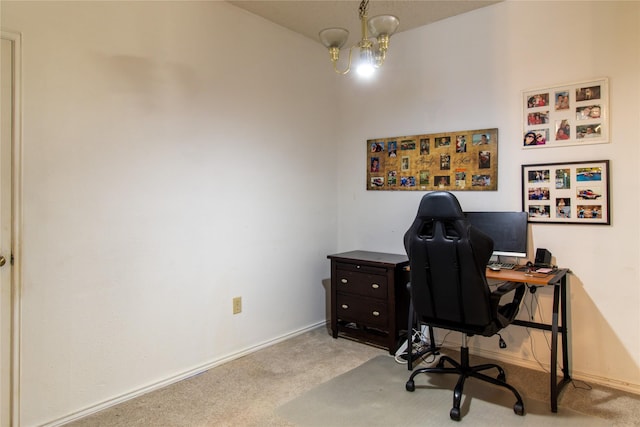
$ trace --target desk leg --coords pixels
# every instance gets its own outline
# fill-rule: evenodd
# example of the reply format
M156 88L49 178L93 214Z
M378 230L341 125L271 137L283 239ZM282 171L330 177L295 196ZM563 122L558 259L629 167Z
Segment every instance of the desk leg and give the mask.
M550 381L551 408L552 412L557 412L557 406L559 391L570 381L568 351L567 323L566 304L566 276L564 276L559 284L554 285L553 311L552 320L551 362L550 367L551 376ZM562 343L563 363L562 367L563 377L562 381L559 385L557 377L558 342L558 334L559 330L562 334ZM561 325L559 325L559 313L561 317Z
M562 325L561 323L562 339L563 361L563 385L571 380L570 373L569 364L568 341L568 333L567 312L566 305L567 307L566 292L566 275L562 278L561 285L561 317Z

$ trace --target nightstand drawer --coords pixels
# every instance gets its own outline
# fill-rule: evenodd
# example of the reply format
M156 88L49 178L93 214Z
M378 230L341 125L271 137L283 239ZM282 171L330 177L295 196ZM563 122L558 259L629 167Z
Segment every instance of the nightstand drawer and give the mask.
M363 271L336 269L336 281L337 291L384 299L387 299L387 276L383 275L371 274Z
M363 273L368 273L375 274L386 275L388 270L384 267L380 267L356 263L336 262L336 268L340 270L345 270Z
M388 305L386 301L380 301L373 299L366 298L353 295L341 294L337 294L337 314L339 319L355 322L370 326L379 326L383 327L387 326L388 320Z
M333 337L344 336L369 344L386 347L391 355L395 354L400 342L406 339L406 328L408 316L409 296L406 287L408 279L403 269L408 265L408 258L403 255L357 250L327 256L331 261L331 298L330 302L331 318L331 332Z

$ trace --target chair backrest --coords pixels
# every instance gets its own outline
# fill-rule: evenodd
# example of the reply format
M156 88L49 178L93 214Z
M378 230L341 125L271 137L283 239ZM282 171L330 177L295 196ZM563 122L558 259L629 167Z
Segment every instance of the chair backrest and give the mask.
M410 262L411 295L414 311L428 324L471 334L484 332L489 325L495 322L495 315L492 311L490 293L485 274L486 265L492 254L493 240L470 225L466 219L458 201L452 193L441 191L427 193L421 201L416 218L404 237L405 248Z

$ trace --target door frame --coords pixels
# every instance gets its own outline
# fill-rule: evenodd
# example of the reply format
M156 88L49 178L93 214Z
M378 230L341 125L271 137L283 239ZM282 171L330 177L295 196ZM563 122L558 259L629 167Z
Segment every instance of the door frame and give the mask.
M1 38L10 41L12 45L13 96L12 107L11 170L11 246L7 264L11 267L10 281L11 293L10 301L11 309L11 321L10 354L3 354L0 360L10 364L10 378L0 380L9 382L9 400L8 405L10 409L9 426L20 426L20 370L22 339L21 341L22 274L21 263L22 248L21 244L22 228L22 105L22 33L1 29ZM8 402L1 402L3 407Z

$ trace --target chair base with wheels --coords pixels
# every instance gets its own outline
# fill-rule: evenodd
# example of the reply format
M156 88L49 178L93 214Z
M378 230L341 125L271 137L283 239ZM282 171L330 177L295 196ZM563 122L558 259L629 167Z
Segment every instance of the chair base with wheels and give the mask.
M517 390L506 382L506 376L504 370L498 365L493 363L471 366L469 362L469 351L467 345L467 335L463 335L463 344L461 348L461 360L459 362L445 355L441 356L436 367L426 367L415 370L411 375L405 386L407 391L411 392L415 391L415 384L414 379L417 375L425 373L445 373L458 374L459 378L454 390L453 406L450 412L450 418L458 422L461 418L460 407L464 384L468 377L473 377L506 388L512 392L516 398L516 402L513 407L514 412L518 415L524 415L524 405L521 397ZM495 368L498 372L496 378L486 375L480 372ZM445 361L452 365L452 367L445 367Z

